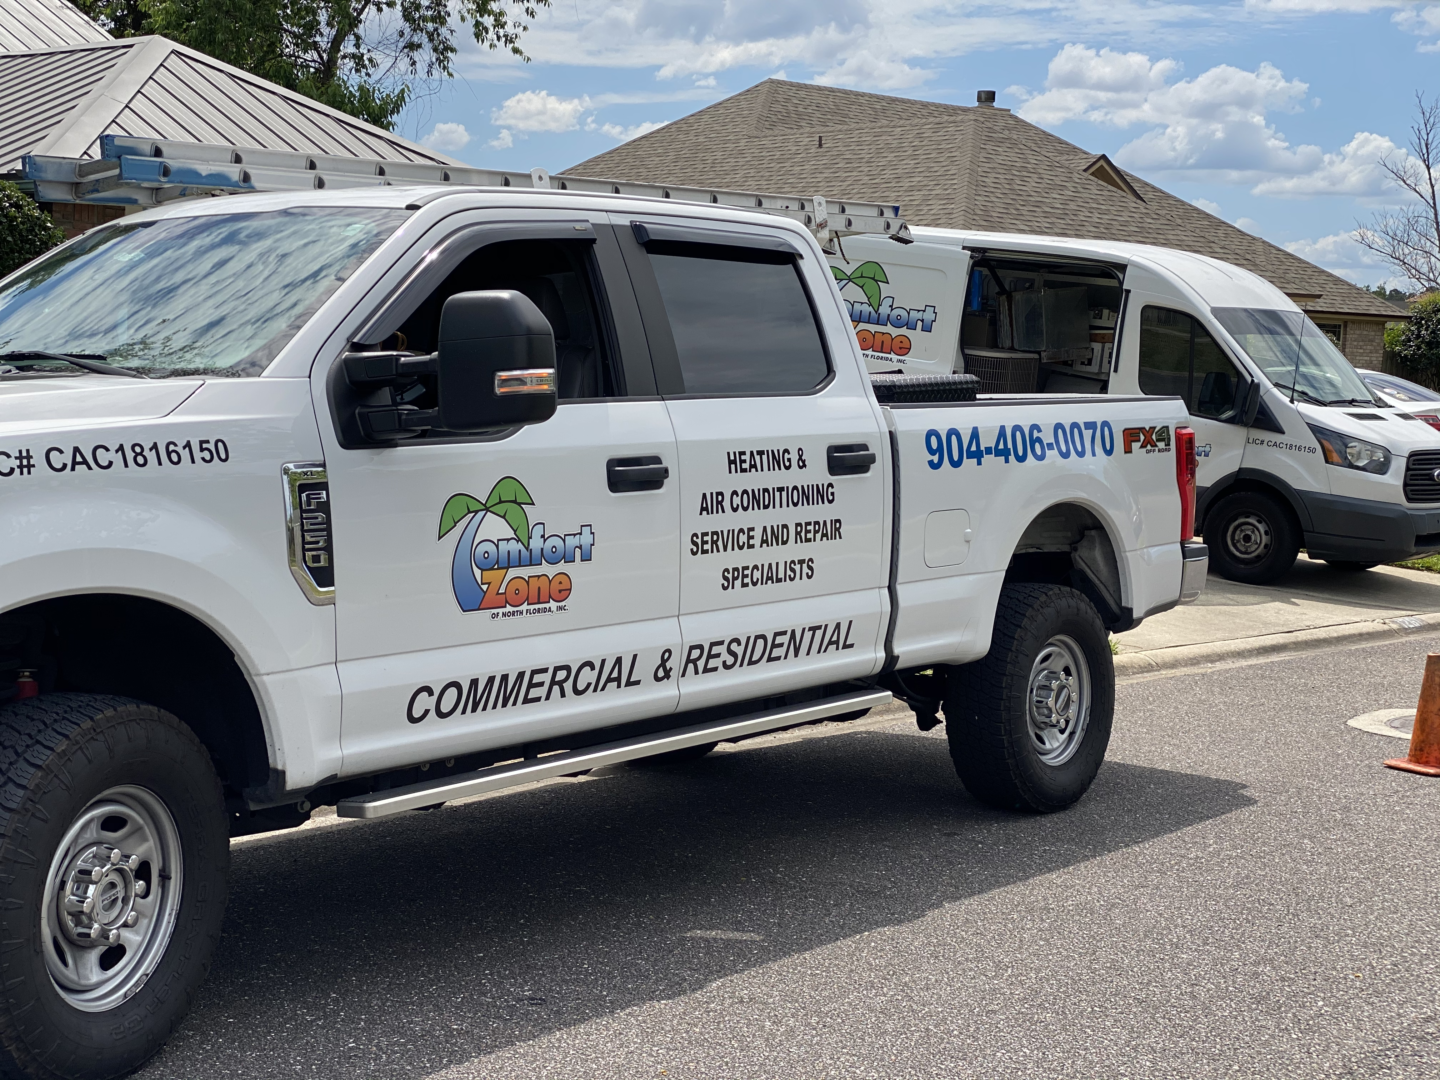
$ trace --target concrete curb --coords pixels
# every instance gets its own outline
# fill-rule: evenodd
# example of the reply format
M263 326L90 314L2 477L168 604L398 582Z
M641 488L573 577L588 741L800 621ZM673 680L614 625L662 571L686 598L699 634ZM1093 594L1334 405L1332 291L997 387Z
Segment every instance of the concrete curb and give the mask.
M1260 636L1119 654L1113 659L1117 678L1128 678L1200 668L1220 664L1242 662L1347 645L1371 643L1440 630L1440 613L1427 613L1380 620L1347 623Z

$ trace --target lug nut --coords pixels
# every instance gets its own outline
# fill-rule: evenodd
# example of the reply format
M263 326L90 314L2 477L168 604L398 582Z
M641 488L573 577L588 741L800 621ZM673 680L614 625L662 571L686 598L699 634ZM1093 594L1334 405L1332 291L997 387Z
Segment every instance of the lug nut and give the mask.
M126 862L127 867L133 871L138 867L140 860L138 855L131 855Z
M138 922L138 913L131 911L125 918L124 925L128 927L134 927Z
M93 914L95 907L95 899L92 897L85 900L82 906L82 911L86 914Z
M148 893L148 887L146 882L142 880L137 880L134 885L134 894L136 898L143 898Z
M102 878L104 874L104 867L95 867L90 872L90 877L93 882L99 882Z
M110 850L109 860L112 865L118 864L124 856L118 847Z

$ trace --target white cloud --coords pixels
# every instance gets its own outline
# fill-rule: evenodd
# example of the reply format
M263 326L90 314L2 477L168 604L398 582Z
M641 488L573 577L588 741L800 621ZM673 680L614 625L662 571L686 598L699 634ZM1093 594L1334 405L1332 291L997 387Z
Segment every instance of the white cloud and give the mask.
M1172 59L1151 60L1150 56L1068 44L1051 60L1044 91L1028 98L1018 112L1027 119L1053 127L1077 119L1113 127L1146 129L1115 153L1116 161L1126 167L1193 180L1252 185L1256 194L1279 196L1341 195L1375 199L1393 193L1378 159L1400 152L1390 138L1366 132L1357 132L1348 144L1332 154L1309 144L1292 145L1270 119L1271 114L1300 111L1310 88L1266 61L1252 71L1221 64L1191 78L1179 79L1180 65Z
M1242 216L1233 223L1239 228L1256 236L1260 236L1262 232L1262 227L1260 223L1254 219L1247 216Z
M1219 217L1223 217L1222 207L1219 204L1211 200L1202 197L1191 200L1192 204L1213 215Z
M488 141L487 145L493 149L508 149L514 146L514 142L512 132L508 129L502 129L496 137Z
M555 96L544 90L520 92L505 100L499 108L491 112L492 124L523 132L564 132L578 128L581 114L591 107L588 97L568 99Z
M443 152L456 152L463 149L471 140L471 136L463 124L442 122L436 124L430 133L420 140L423 146Z
M1365 248L1356 241L1354 232L1340 232L1313 240L1305 239L1289 242L1284 245L1291 252L1330 271L1357 283L1391 279L1394 275L1393 268L1373 252Z
M1440 5L1432 5L1417 9L1411 9L1395 13L1392 19L1395 24L1407 32L1419 37L1432 39L1416 44L1419 52L1440 52Z
M649 121L626 127L608 122L598 129L605 134L621 142L625 142L633 139L664 126L664 121Z
M853 52L815 77L815 82L827 85L862 87L868 90L890 90L912 88L931 78L931 72L913 67L901 60L867 51Z

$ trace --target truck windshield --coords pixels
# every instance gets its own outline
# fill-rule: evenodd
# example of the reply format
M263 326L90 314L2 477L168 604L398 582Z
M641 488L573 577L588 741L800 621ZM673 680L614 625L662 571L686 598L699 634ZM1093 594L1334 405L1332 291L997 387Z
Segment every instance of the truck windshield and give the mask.
M1356 370L1325 334L1304 313L1272 309L1213 308L1212 313L1277 389L1296 398L1322 405L1372 405L1379 404Z
M0 286L0 353L32 351L89 356L154 377L185 375L244 376L259 374L338 286L409 216L405 210L335 207L182 217L101 227L25 268Z

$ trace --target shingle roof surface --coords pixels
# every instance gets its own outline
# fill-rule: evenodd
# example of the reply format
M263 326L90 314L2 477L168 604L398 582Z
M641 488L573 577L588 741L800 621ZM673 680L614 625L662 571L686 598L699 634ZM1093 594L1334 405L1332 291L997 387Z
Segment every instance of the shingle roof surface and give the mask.
M0 0L0 53L38 50L68 45L111 41L110 35L64 0Z
M1083 172L1096 156L1001 109L950 105L777 80L767 81L564 171L578 176L898 202L906 219L916 225L1126 241L1188 250L1249 268L1291 295L1320 297L1302 304L1309 312L1396 318L1394 307L1337 276L1125 172L1143 202Z
M160 37L144 37L28 53L0 53L0 172L17 169L21 154L34 153L71 157L96 157L99 137L107 133L345 156L456 164L452 159Z

